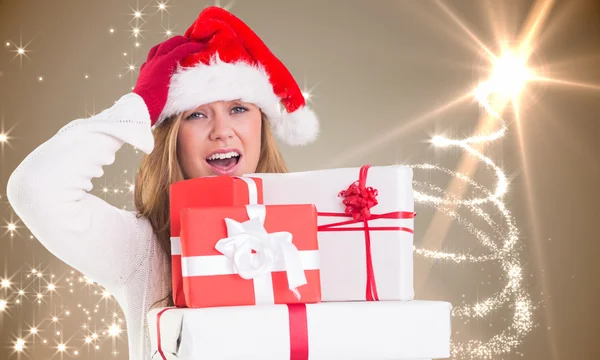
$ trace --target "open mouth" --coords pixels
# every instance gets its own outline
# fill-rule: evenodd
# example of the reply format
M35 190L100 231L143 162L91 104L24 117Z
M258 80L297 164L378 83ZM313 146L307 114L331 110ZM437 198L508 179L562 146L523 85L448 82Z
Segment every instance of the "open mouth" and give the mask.
M241 156L238 151L230 151L228 152L214 153L206 159L207 163L213 170L216 174L223 175L229 175L234 172L236 168L239 163Z

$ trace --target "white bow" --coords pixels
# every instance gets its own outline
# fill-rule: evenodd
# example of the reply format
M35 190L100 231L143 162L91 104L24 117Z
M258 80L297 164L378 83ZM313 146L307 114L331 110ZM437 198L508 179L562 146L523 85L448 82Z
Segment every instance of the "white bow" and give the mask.
M225 218L228 236L218 241L215 246L216 250L232 260L234 270L241 277L245 279L253 279L270 274L274 269L282 268L286 271L289 288L299 300L300 296L296 288L307 283L298 250L292 242L292 234L288 232L282 232L268 233L264 227L264 216L256 215L252 208L247 207L251 219L241 223L229 218Z

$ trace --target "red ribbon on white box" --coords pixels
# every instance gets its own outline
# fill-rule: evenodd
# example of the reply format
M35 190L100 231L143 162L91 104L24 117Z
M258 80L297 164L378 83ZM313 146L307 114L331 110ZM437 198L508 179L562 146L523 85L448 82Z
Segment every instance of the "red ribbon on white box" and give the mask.
M258 204L258 188L254 179L247 177L235 177L242 180L247 184L248 188L249 200L249 204ZM171 255L173 256L182 255L181 246L181 240L179 236L170 238L171 244Z
M306 305L307 304L300 303L296 304L287 304L288 310L288 316L290 348L290 360L309 360L308 319ZM163 360L169 360L172 356L176 356L176 354L165 353L162 348L161 327L161 318L168 310L175 310L178 308L172 307L161 310L157 315L157 319L156 323L157 329L157 355Z
M402 231L414 233L412 229L405 227L392 226L384 227L380 227L370 226L369 222L378 219L412 219L416 216L415 212L396 211L383 214L372 214L370 209L378 204L377 198L378 190L366 185L368 171L371 165L365 165L360 168L359 180L352 183L347 190L341 191L338 196L344 197L343 203L346 207L344 213L326 212L318 212L318 216L348 217L353 219L350 220L322 225L318 226L318 231L362 231L365 235L366 271L367 277L365 301L379 301L375 277L371 252L371 244L370 231ZM355 223L362 223L362 226L356 227L343 227Z

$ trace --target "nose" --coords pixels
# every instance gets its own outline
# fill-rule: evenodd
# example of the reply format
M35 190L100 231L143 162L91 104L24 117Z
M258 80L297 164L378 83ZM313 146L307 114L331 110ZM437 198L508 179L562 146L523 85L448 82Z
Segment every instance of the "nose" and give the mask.
M213 126L212 130L210 134L210 139L213 141L222 140L220 141L225 141L233 138L234 132L231 126L231 124L228 113L220 111L215 111L213 114Z

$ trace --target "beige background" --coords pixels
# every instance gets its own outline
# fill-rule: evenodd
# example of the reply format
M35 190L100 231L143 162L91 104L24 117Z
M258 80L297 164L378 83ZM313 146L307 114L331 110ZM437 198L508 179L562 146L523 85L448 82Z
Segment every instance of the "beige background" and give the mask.
M474 133L481 111L468 100L446 111L423 117L471 88L485 73L486 61L476 43L455 20L459 21L494 52L498 52L497 41L502 33L512 42L526 21L535 2L522 0L498 1L315 1L237 0L231 9L254 29L287 65L303 87L313 88L312 106L322 117L322 137L312 146L304 148L282 148L292 170L376 164L431 162L455 170L465 155L459 149L434 149L426 141L437 132L460 138ZM597 85L593 88L547 84L531 86L532 100L524 99L520 123L510 116L507 136L485 149L487 153L512 180L504 202L513 215L520 232L519 256L527 292L534 303L533 316L535 327L523 337L513 332L520 345L494 359L590 359L598 357L599 312L598 217L600 166L600 121L600 5L599 1L556 1L536 38L536 59L551 77ZM163 39L163 27L172 27L180 35L209 1L171 0L168 14L156 12L155 1L0 0L0 114L4 131L10 130L9 144L3 144L0 181L4 189L10 173L26 155L70 120L105 109L133 86L137 74L126 72L129 61L140 67L150 46ZM126 334L113 338L102 334L115 319L123 318L113 300L101 298L101 289L78 281L79 275L40 246L4 203L1 215L7 224L17 221L18 231L7 230L0 239L0 277L12 279L8 288L0 288L0 297L9 303L0 316L0 358L19 358L13 351L16 338L26 338L26 350L21 358L51 359L59 343L67 343L67 351L53 358L127 359ZM472 303L498 292L506 282L498 263L455 264L416 257L415 279L418 299L443 299L459 306ZM483 248L457 224L430 232L435 213L427 207L417 207L416 245L471 254L485 253ZM131 207L131 194L126 190L140 155L127 145L102 179L97 179L95 192L117 206ZM454 341L487 340L505 331L514 311L509 302L490 315L473 320L454 318ZM438 172L415 171L415 178L447 187L450 178ZM143 9L142 36L136 40L129 31L135 23L132 12L138 6ZM480 166L472 177L493 190L494 175ZM93 345L85 345L85 337L95 330L100 335ZM15 57L16 44L26 45L26 57ZM58 285L57 292L47 292L48 282ZM41 330L38 335L28 335L32 324ZM32 267L43 272L41 278L31 272ZM44 294L37 304L37 293Z

